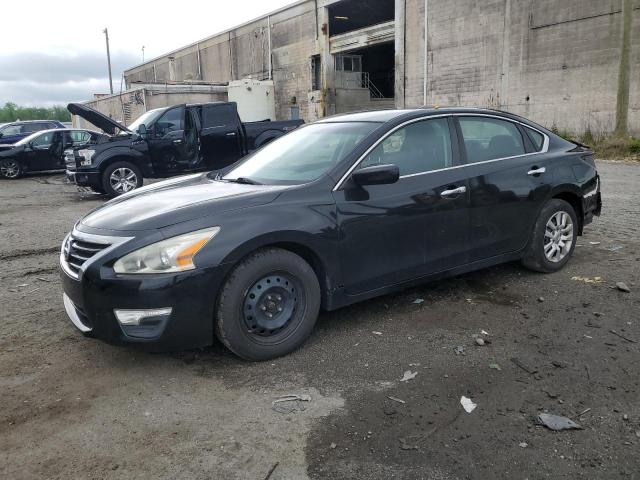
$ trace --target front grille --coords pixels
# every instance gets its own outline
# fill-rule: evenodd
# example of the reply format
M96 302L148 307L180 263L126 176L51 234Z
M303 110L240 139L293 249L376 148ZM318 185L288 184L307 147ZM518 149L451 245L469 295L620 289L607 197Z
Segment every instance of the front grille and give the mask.
M71 235L67 241L64 250L64 258L70 271L71 271L77 275L83 265L87 261L99 252L110 246L108 243L94 243L79 239Z

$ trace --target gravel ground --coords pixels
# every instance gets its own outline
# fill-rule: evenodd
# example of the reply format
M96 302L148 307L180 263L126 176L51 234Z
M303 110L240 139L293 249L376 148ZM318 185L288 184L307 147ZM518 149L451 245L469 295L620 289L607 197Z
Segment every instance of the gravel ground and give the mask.
M152 354L107 345L80 336L63 312L56 256L61 240L79 216L102 204L104 198L79 194L58 175L0 182L0 478L119 478L267 479L329 478L334 479L640 478L640 343L640 194L640 164L600 161L604 205L603 216L588 227L566 269L554 275L534 274L515 264L496 267L387 296L321 316L314 335L302 349L276 361L258 364L242 362L217 345L208 349L170 354ZM555 433L535 423L540 411L569 416L584 428ZM279 396L292 393L311 396L309 400L271 405ZM474 400L478 408L467 414L459 403L462 395ZM630 286L630 294L613 288L620 280ZM406 370L417 375L406 383L400 380ZM491 342L477 346L473 334Z

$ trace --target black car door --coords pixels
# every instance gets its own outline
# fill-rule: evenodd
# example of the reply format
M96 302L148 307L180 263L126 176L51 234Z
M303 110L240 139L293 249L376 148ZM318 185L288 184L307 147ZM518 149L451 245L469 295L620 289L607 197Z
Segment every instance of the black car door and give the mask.
M43 171L60 169L63 155L63 139L61 131L46 131L32 140L29 146L29 150L27 153L28 162L27 167L29 171Z
M147 140L152 163L155 171L162 175L179 172L183 154L184 140L185 106L181 105L170 109L163 113L154 123Z
M526 132L529 128L505 118L480 115L457 116L459 134L463 140L462 147L468 166L464 167L469 180L470 196L470 241L471 245L470 260L475 261L515 252L521 249L526 245L539 210L548 194L551 174L545 153L548 142L544 134L532 130L531 136Z
M239 120L236 107L232 104L210 104L202 107L202 128L201 135L202 151L207 168L214 170L226 167L241 158L243 152L242 137L242 127Z
M357 168L363 168L377 164L396 164L400 171L400 180L394 184L359 187L348 179L334 193L342 242L340 250L344 286L348 295L356 295L431 273L449 269L466 263L468 246L468 203L467 188L463 173L456 167L459 161L457 140L452 141L450 126L454 124L446 116L427 120L420 119L400 127L385 138L368 153Z

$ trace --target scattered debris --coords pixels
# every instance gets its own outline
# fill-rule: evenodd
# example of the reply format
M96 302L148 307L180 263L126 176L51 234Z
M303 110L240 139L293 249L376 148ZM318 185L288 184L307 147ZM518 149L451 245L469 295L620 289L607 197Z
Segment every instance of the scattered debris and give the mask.
M625 336L626 335L621 334L616 331L612 329L610 329L609 332L631 343L638 343L638 342L630 338Z
M588 243L590 243L590 245L599 245L602 243L598 241L593 241Z
M614 245L607 247L602 247L606 250L613 252L619 251L619 250L623 249L623 246L621 245Z
M568 367L568 363L563 361L555 360L554 360L551 362L554 367L563 369Z
M330 445L330 449L335 449L337 446L337 444L333 442Z
M604 281L601 277L597 276L592 278L590 277L574 276L570 278L575 281L579 281L590 284L598 284L603 282Z
M49 280L45 278L41 277L36 277L37 280L44 282L49 282Z
M463 407L467 413L471 413L472 412L476 409L477 405L470 399L464 396L462 396L460 400L460 402Z
M15 288L23 288L29 286L29 284L20 284L15 286L17 287Z
M277 467L278 467L279 463L280 462L276 462L271 468L268 472L267 474L264 478L264 480L269 480Z
M407 402L403 400L395 397L389 396L387 396L387 398L393 401L399 403L404 404Z
M513 363L526 372L533 375L534 374L538 372L538 370L537 369L526 364L521 360L516 357L514 357L510 359Z
M296 394L290 394L278 398L272 402L272 410L273 410L279 413L287 414L292 413L298 411L302 411L306 410L306 405L305 407L304 402L311 402L311 396L304 394L300 395Z
M630 293L631 290L630 289L624 282L617 282L616 284L616 288L620 291L627 293Z
M570 419L566 417L545 413L540 413L537 418L539 422L548 428L555 431L565 430L572 429L582 429L581 426Z
M489 368L491 369L498 370L500 371L501 369L500 365L496 363L491 363L493 364L489 364Z
M526 442L520 442L519 445L520 448L526 448L528 447L528 443Z
M418 372L413 372L409 370L408 370L404 372L403 377L399 380L402 382L406 382L415 378L416 377Z
M372 331L373 334L376 335L380 336L383 335L382 332L376 331Z
M588 408L586 409L577 415L579 416L579 417L587 413L592 410L592 408Z
M482 338L478 337L476 338L475 339L475 343L479 346L483 346L485 345L485 341Z
M424 301L425 300L421 298L417 298L417 299L413 301L413 304L418 304L418 305L423 303Z
M545 298L544 300L544 297L540 297L536 300L541 303L544 302Z
M489 333L487 331L483 330L481 330L481 334L485 335L489 335Z
M454 351L455 351L456 355L465 355L465 350L464 346L460 345L456 347Z
M623 420L628 421L629 419L628 415L626 414L623 415Z
M420 448L416 445L411 445L407 444L406 439L402 438L399 438L400 446L401 449L404 450L417 450Z

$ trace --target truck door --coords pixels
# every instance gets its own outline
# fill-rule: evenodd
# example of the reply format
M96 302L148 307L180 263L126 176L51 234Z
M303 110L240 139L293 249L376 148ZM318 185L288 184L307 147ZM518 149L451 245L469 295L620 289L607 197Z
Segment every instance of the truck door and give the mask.
M241 158L244 154L242 126L240 122L235 104L210 104L202 107L202 128L200 136L204 160L208 169L215 170L226 167Z
M166 110L153 124L148 139L149 151L152 163L155 171L162 175L179 172L181 170L182 158L184 154L185 134L185 119L186 107L182 105Z

